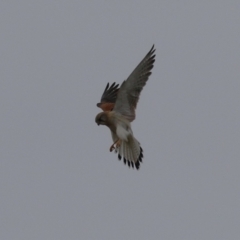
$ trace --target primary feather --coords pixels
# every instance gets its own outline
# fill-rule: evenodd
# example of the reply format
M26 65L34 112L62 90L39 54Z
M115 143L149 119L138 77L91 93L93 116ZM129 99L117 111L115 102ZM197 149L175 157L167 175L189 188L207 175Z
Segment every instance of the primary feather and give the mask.
M154 66L155 58L154 51L155 53L154 44L151 49L130 75L122 84L119 90L113 111L120 113L122 115L130 121L133 121L135 118L135 111L140 94L148 79L151 74L151 70Z

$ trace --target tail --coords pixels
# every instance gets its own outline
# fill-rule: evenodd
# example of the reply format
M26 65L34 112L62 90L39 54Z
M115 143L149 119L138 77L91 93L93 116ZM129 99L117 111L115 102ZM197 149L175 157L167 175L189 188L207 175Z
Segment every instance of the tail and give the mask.
M120 161L123 157L123 160L125 164L128 163L128 166L134 168L134 165L138 170L140 167L140 163L142 162L143 156L143 150L140 145L140 144L137 140L133 135L130 135L127 142L123 140L122 139L121 144L116 150L116 151L118 154L118 158Z

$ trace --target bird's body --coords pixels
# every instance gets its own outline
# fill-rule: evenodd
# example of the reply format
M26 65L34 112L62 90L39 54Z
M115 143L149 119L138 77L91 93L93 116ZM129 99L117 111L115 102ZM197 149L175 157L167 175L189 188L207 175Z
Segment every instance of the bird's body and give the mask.
M116 134L121 140L126 140L127 142L127 137L129 134L129 129L131 129L131 127L130 122L126 119L122 118L122 116L114 111L105 111L107 112L102 112L97 115L96 118L96 122L100 125L106 125L110 129L112 133Z
M106 125L110 130L112 135L113 143L110 149L111 152L114 148L118 155L119 161L123 157L124 164L128 163L128 166L136 167L138 170L143 157L143 151L139 143L133 135L131 127L131 123L135 118L135 111L140 94L148 79L151 74L151 70L153 66L155 55L152 54L155 52L154 45L145 57L125 81L121 84L120 88L114 83L109 87L108 83L101 98L101 102L96 105L104 110L96 116L95 120L98 125Z

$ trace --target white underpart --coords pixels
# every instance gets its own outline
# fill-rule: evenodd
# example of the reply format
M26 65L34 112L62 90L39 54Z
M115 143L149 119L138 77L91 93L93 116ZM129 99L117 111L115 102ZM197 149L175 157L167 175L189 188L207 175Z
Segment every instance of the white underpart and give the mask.
M128 137L131 133L132 135L132 132L130 128L128 128L128 130L123 126L120 124L118 124L116 129L116 133L117 135L121 140L128 141Z

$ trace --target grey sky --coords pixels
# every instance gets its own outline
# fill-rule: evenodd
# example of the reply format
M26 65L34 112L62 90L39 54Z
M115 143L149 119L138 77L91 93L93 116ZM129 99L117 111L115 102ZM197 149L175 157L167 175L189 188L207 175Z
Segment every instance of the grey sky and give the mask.
M1 52L0 63L1 80L0 95L0 133L0 240L38 240L87 239L141 240L150 239L213 240L239 239L240 233L240 37L240 1L94 1L0 1ZM112 141L109 129L97 126L94 121L96 114L101 110L95 107L107 82L122 82L151 48L153 42L156 47L156 61L153 73L141 95L137 110L137 117L132 126L135 136L141 143L145 156L140 171L132 170L117 160L117 155L108 151Z

